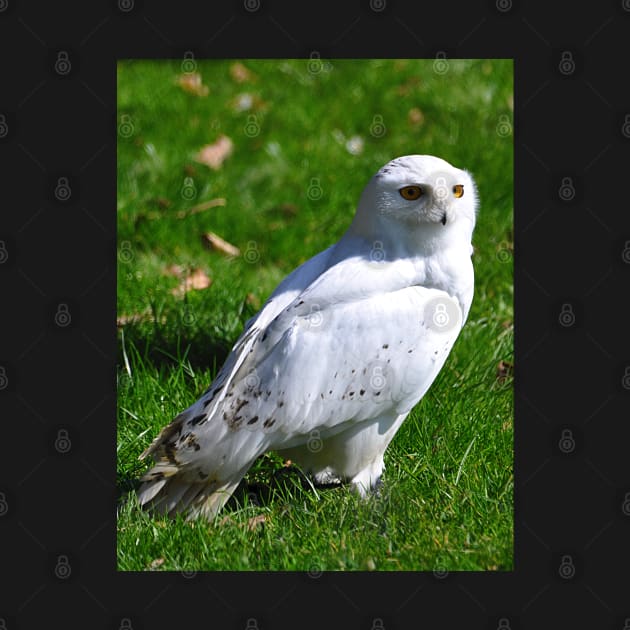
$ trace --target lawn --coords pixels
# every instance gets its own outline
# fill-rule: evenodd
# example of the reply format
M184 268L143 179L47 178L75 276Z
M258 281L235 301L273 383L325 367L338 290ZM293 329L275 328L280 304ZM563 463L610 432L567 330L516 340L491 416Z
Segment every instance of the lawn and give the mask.
M120 570L294 570L316 572L331 570L511 570L513 566L513 319L512 210L513 206L512 65L511 60L356 60L126 61L118 65L118 406L117 473L121 497L118 520L118 566ZM290 270L339 239L351 221L360 192L372 173L394 157L415 153L433 154L471 172L479 188L480 207L474 239L475 296L469 318L439 377L399 430L385 456L386 469L381 493L364 502L344 487L315 489L272 453L259 459L247 475L247 484L212 522L159 519L140 510L130 490L148 465L137 458L164 425L205 391L247 321Z

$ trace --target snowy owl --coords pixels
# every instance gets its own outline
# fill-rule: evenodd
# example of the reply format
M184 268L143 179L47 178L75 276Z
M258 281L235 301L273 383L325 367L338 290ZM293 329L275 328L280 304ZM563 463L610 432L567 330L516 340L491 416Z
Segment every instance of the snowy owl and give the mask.
M472 235L476 219L477 191L471 175L432 155L411 155L391 160L372 177L361 195L355 217L341 240L298 267L281 282L257 315L249 320L215 380L199 399L165 427L141 457L153 456L154 465L142 478L138 493L140 503L167 515L214 518L258 456L272 450L297 464L318 483L347 482L364 497L377 486L384 468L384 452L412 408L420 401L441 369L467 317L473 297Z

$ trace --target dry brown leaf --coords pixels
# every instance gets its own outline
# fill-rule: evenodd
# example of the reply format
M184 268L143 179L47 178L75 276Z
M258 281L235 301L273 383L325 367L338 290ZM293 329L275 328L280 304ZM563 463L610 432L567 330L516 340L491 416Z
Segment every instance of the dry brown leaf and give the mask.
M186 92L199 96L208 96L209 88L203 84L202 78L200 74L194 71L193 73L180 75L177 80L178 85Z
M420 126L424 121L424 114L419 108L415 107L409 110L408 115L408 119L409 123L413 126Z
M162 275L179 277L185 272L184 268L180 265L176 264L171 264L164 268Z
M212 281L208 275L201 268L197 268L190 271L178 286L171 290L172 294L177 297L181 297L186 293L192 290L202 290L207 288L211 285Z
M161 557L154 559L149 565L148 569L151 570L155 570L161 566L165 563L165 559Z
M197 155L196 154L195 160L215 170L218 170L226 159L230 156L233 150L233 143L231 139L225 135L221 135L214 143L202 147Z
M260 309L260 300L257 296L252 293L248 293L245 299L246 304L258 310Z
M240 251L237 247L226 241L216 234L211 232L202 234L202 241L205 246L212 250L220 252L228 256L236 257L240 255Z
M255 516L248 519L247 523L247 527L248 531L254 531L258 527L263 525L266 521L266 515L260 514Z
M148 309L144 311L139 313L123 314L117 317L116 321L118 329L130 324L135 324L145 322L154 322L155 320L152 311ZM165 322L165 318L161 318L161 323Z
M239 62L234 62L230 67L230 75L233 80L238 83L242 83L247 82L253 80L254 75L243 63Z
M192 207L186 210L179 211L176 215L177 219L182 219L187 217L204 211L218 206L226 206L226 198L216 198L202 203Z

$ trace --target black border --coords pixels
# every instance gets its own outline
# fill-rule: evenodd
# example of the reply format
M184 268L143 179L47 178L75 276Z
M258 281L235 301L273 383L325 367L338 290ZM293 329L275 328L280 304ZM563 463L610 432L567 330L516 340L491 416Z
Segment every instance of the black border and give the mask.
M134 628L191 626L245 628L250 617L261 628L318 627L373 628L380 617L386 629L421 625L432 619L442 627L491 628L623 627L630 613L627 593L630 525L626 369L630 365L625 292L629 271L630 218L625 193L630 135L624 127L630 108L626 87L630 1L618 0L583 9L574 4L531 6L517 0L423 5L397 0L299 5L268 0L171 7L136 0L118 0L93 6L76 2L40 4L0 0L0 65L5 87L0 95L0 160L3 198L0 232L7 256L0 266L4 290L0 350L1 377L0 550L3 577L0 595L0 618L9 630L52 624L56 627L124 627L123 618ZM125 574L116 572L114 503L115 401L115 165L116 143L115 65L118 58L182 57L190 49L198 57L323 57L502 57L515 59L515 115L516 503L516 571L498 574L198 574ZM65 328L53 323L60 304L67 304L72 318ZM64 428L75 445L67 454L54 446ZM569 200L559 195L559 182L569 176L576 190ZM54 194L60 177L68 178L70 199ZM559 448L560 438L571 430L575 449ZM67 52L70 68L55 69L61 52ZM559 317L567 304L574 316L567 327ZM67 556L71 572L59 571L59 556Z

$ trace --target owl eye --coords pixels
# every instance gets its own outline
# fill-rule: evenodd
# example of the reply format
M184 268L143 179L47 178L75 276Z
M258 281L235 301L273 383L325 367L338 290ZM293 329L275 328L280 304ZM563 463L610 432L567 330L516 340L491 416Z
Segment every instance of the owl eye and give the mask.
M409 200L415 200L419 198L424 192L422 188L418 186L405 186L399 190L400 194L404 199Z
M456 198L461 198L464 194L464 186L460 184L458 184L453 186L453 193Z

